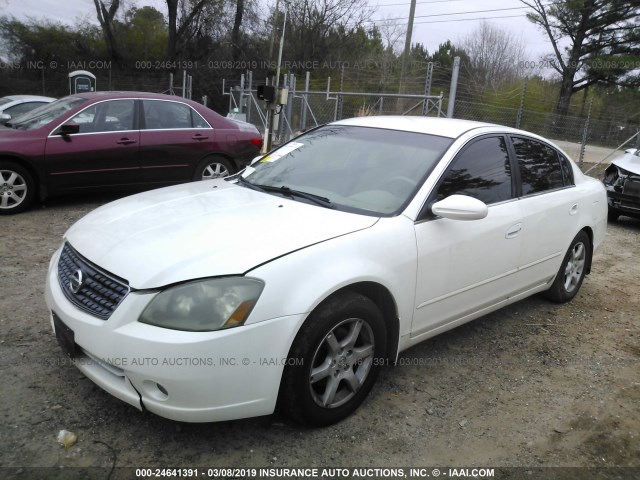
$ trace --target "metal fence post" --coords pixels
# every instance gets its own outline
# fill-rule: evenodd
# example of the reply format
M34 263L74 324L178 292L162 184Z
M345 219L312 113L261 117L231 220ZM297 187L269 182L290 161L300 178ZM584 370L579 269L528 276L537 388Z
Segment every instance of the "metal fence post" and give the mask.
M527 81L523 79L523 85L522 89L520 102L516 118L516 123L515 128L520 128L524 107L525 98L526 94Z
M287 101L286 115L287 119L287 124L289 127L291 134L293 134L293 102L295 97L296 85L296 78L294 74L289 74L289 89ZM290 135L286 134L286 140L290 140Z
M248 122L250 122L251 116L251 111L253 99L252 86L253 76L253 72L250 70L247 71L248 81L248 91L249 101L247 102L246 111L246 118Z
M239 113L243 113L244 111L244 104L243 106L244 100L245 79L245 75L241 74L240 80L239 101L238 103L239 107Z
M449 95L447 113L447 118L453 118L457 87L459 70L460 64L460 57L456 56L454 59L450 90Z
M433 73L433 62L429 62L427 67L427 71L425 85L425 97L429 97L430 96L431 88ZM425 98L423 103L422 116L426 116L430 109L428 104L429 100Z
M308 102L308 96L307 92L309 91L310 81L310 72L307 70L305 78L305 85L304 89L305 93L302 95L301 100L300 125L300 130L304 131L306 128L307 108Z
M343 95L339 94L337 99L335 120L339 120L342 119L343 96ZM340 88L340 92L341 94L344 90L344 65L345 64L341 65Z
M582 167L584 160L584 156L587 139L593 104L593 99L591 99L588 112L583 131L582 140L580 150L579 162L579 166Z

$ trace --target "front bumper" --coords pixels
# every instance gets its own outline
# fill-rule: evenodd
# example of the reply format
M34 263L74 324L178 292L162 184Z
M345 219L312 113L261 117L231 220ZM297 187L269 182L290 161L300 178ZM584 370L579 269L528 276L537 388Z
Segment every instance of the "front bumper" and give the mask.
M629 185L625 184L622 188L607 184L605 186L607 193L607 201L609 208L624 214L635 217L640 217L640 188L636 188L635 181L632 186L631 182L628 179Z
M188 422L222 421L269 414L273 412L276 404L280 382L287 356L297 328L303 321L302 315L294 315L215 332L181 332L138 323L137 319L155 293L130 292L106 322L80 310L67 300L60 287L57 277L58 252L52 261L47 278L45 297L48 307L73 333L78 354L75 358L75 366L99 386L116 397L140 409L145 409L166 418Z

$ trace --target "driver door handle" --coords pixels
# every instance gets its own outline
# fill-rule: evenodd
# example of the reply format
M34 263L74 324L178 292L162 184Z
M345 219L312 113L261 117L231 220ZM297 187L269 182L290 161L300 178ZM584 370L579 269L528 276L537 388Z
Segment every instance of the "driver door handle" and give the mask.
M116 142L118 144L123 145L127 145L132 144L137 142L135 141L125 137Z
M505 235L505 239L510 239L514 238L519 235L519 234L522 230L522 223L517 223L517 224L510 226Z

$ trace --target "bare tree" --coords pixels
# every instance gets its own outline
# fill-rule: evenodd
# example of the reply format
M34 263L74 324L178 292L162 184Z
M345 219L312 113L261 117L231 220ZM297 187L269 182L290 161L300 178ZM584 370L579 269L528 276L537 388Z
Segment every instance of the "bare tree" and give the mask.
M490 23L483 21L474 31L460 41L459 45L467 54L469 58L462 66L467 72L469 80L474 83L474 87L482 89L490 88L496 90L505 85L512 82L520 77L523 71L522 64L526 54L526 49L522 40L506 30L495 26Z
M241 49L240 46L240 30L242 22L244 11L244 0L236 0L236 9L235 13L234 22L231 35L232 51L232 57L234 61L239 59Z
M204 9L212 0L166 0L168 12L168 36L167 55L170 60L176 60L181 47L188 39L196 33L192 27L197 23Z
M368 7L367 0L299 0L288 5L289 19L287 28L293 45L292 52L298 60L307 59L324 60L334 45L331 43L339 42L340 36L331 35L337 32L342 33L353 31L371 16L372 10Z
M116 38L114 32L114 20L120 6L120 0L113 0L107 4L101 0L94 0L94 4L96 9L97 15L109 53L111 59L119 63L122 61L122 57L117 46Z
M636 0L557 0L549 4L543 4L541 0L521 0L522 3L530 7L533 12L528 14L529 20L540 27L547 35L553 47L553 54L546 58L548 64L560 74L562 79L556 112L564 117L568 112L571 96L575 93L597 83L636 86L640 83L637 77L629 81L628 76L630 71L638 67L636 61L640 54L640 30L637 25L640 14L640 3ZM569 40L569 46L562 49L561 42Z
M395 54L398 55L402 53L400 42L401 39L405 36L407 29L406 25L398 23L397 19L388 16L376 23L376 25L384 43L385 49L389 50Z

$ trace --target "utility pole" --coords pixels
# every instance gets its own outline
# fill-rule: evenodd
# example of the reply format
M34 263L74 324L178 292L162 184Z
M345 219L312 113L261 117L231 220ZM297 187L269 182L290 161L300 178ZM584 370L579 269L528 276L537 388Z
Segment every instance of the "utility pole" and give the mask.
M412 32L414 20L416 4L416 0L411 0L410 10L405 41L405 45L402 64L401 71L400 83L399 88L399 93L403 93L405 77L407 70L411 47Z
M279 102L277 99L275 102L270 104L269 107L268 129L266 133L266 141L264 147L265 153L271 150L273 140L274 122L274 118L277 113L278 119L280 122L280 114L282 110L281 106L280 112L276 112L277 106ZM284 16L282 30L279 47L275 83L275 89L276 99L280 98L279 86L281 65L287 17L288 3L285 2Z
M457 90L458 77L460 64L460 57L457 55L454 59L452 76L450 89L448 103L447 114L447 118L453 118L454 112L455 102Z
M274 17L273 28L270 40L269 49L268 62L272 62L273 49L276 35L277 33L277 16L279 8L279 1L281 0L276 0L275 10Z

